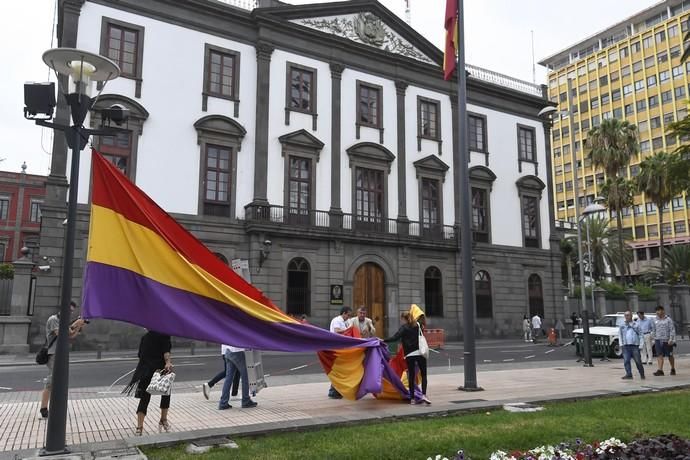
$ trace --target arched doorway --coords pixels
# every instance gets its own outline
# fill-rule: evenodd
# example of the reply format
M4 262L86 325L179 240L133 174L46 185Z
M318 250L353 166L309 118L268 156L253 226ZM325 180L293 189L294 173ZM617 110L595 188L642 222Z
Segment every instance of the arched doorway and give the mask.
M537 314L543 319L544 317L544 305L542 285L540 276L536 274L531 274L528 280L529 308L530 312L530 318Z
M383 269L376 264L371 262L362 264L357 270L354 275L353 302L352 307L355 312L361 306L367 307L367 314L372 320L376 329L376 335L382 338L386 336L385 324L385 277Z

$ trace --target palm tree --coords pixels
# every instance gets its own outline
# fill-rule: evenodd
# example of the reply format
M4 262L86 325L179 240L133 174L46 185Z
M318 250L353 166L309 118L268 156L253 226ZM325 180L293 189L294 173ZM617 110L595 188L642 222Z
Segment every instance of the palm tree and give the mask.
M618 235L619 254L623 255L621 208L630 204L621 207L622 201L618 198L622 195L618 189L620 183L616 180L619 176L619 172L629 164L632 156L638 154L639 148L637 126L628 122L612 118L603 121L599 126L591 130L588 135L588 141L591 148L591 156L593 165L597 168L604 170L610 182L609 198L613 198L614 200L607 199L607 203L610 210L615 210ZM620 267L624 267L624 261L620 259ZM626 270L621 274L625 275Z
M674 169L678 161L677 155L664 152L659 152L647 158L640 163L640 173L636 179L636 184L638 192L642 193L656 205L658 212L658 220L660 240L660 261L661 267L664 267L664 237L663 224L664 220L663 211L663 207L677 195L681 190Z
M667 280L673 281L677 280L681 283L686 283L690 282L690 244L685 244L683 245L675 245L666 249L666 255L664 260L664 264L661 269L664 277Z
M602 279L606 272L606 265L614 267L614 261L611 255L609 244L613 233L609 226L609 218L598 216L592 216L584 218L580 224L584 235L589 225L588 240L584 243L589 245L584 253L583 257L587 257L588 270L592 279L598 281ZM589 258L591 250L591 261Z
M635 187L631 180L623 177L617 177L613 178L608 178L602 187L600 193L607 205L608 209L616 214L617 227L615 233L611 235L618 240L618 245L614 252L619 256L612 265L623 279L627 273L627 255L629 252L625 247L623 243L623 237L621 217L623 209L633 204L634 200L634 191Z

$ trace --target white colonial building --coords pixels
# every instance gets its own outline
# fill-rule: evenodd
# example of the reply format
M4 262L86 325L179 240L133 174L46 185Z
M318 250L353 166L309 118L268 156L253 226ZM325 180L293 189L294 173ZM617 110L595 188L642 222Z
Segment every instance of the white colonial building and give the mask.
M123 75L106 86L94 109L119 103L132 110L127 132L115 138L94 139L94 146L122 169L141 188L225 260L248 260L253 282L291 315L308 315L311 322L326 326L342 305L367 306L381 336L397 329L399 311L416 302L426 310L431 326L443 328L451 338L460 335L462 317L458 223L459 198L456 82L442 80L442 52L375 0L294 6L267 0L251 10L212 0L59 0L59 44L107 55L119 64ZM468 65L468 94L475 276L478 332L488 335L514 333L523 315L540 312L549 321L561 315L559 254L554 244L547 128L536 114L547 104L543 88ZM57 302L65 209L67 149L61 136L56 138L40 243L43 253L57 259L57 266L38 281L35 332ZM82 155L79 200L82 212L75 273L75 297L79 296L88 227L90 155ZM130 345L126 326L108 326L110 345ZM95 109L88 123L97 127L103 122ZM57 117L64 120L68 112L61 106Z

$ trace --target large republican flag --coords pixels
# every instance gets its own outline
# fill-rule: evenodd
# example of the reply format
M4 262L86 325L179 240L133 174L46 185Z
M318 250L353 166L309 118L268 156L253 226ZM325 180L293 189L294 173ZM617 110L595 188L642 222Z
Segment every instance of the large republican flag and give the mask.
M127 322L173 336L226 344L244 348L292 352L327 350L321 360L332 384L345 396L354 400L368 393L381 394L384 378L404 395L404 387L387 362L387 350L379 339L363 339L333 333L309 324L303 324L282 312L260 291L233 271L102 156L94 151L92 155L92 198L87 260L84 279L83 310L84 318L102 318Z
M458 26L459 15L458 12L458 0L446 0L446 8L444 25L445 31L444 63L443 67L445 80L450 80L457 65L457 51L459 47Z

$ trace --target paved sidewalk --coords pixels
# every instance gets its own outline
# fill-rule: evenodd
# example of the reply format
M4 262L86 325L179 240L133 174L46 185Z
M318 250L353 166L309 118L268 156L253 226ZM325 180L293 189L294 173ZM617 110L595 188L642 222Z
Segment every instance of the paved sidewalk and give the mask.
M653 377L654 366L646 366L648 379L623 381L623 361L595 362L595 368L584 368L572 362L544 363L544 367L483 371L478 371L478 381L484 392L461 392L456 388L464 382L462 373L435 374L430 377L429 394L434 404L430 406L414 406L394 401L380 401L368 396L361 401L332 400L326 397L327 382L303 383L266 388L255 398L259 406L253 409L241 409L238 402L230 401L235 407L225 411L216 410L219 390L213 391L210 402L204 399L197 384L186 382L175 387L169 417L172 428L171 433L158 434L157 427L159 412L157 408L158 397L154 397L147 417L144 437L134 437L136 400L102 388L79 389L70 393L67 433L67 442L74 452L166 443L224 435L254 434L308 427L312 428L382 418L496 408L507 402L538 402L665 390L690 386L690 356L678 356L675 361L680 374L673 376ZM38 417L38 392L2 393L0 408L0 459L33 457L44 442L46 422Z

